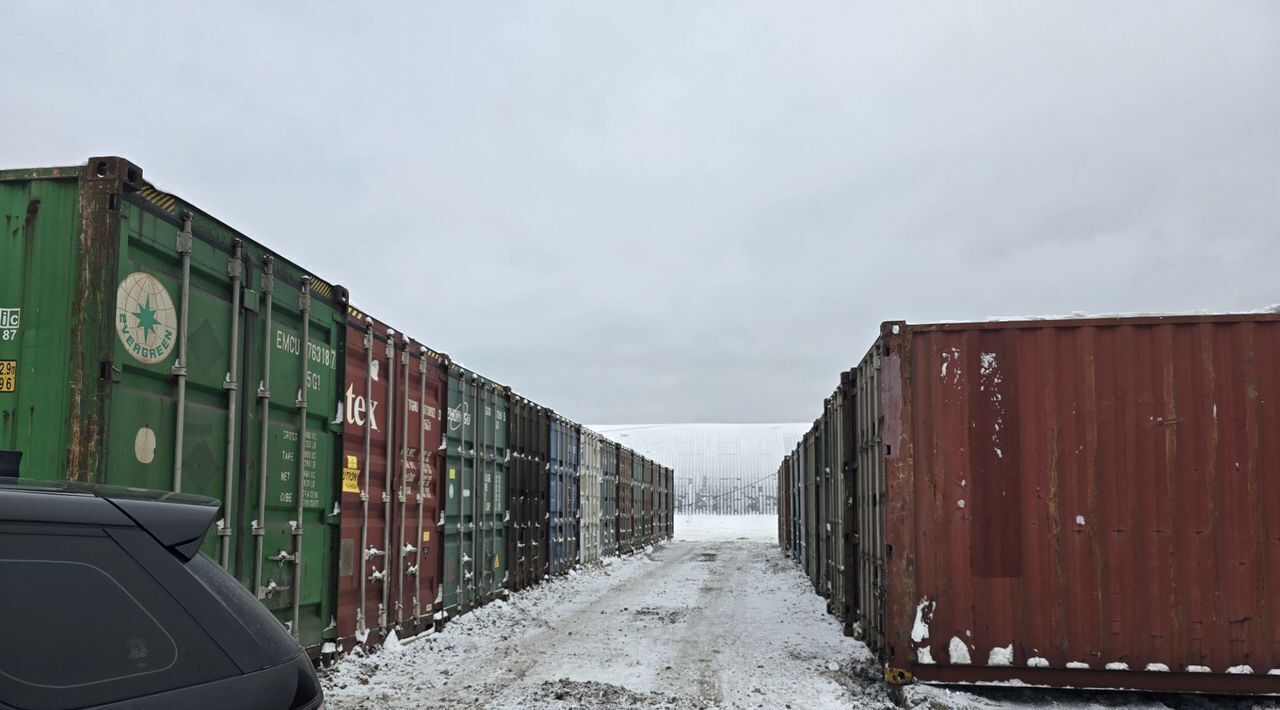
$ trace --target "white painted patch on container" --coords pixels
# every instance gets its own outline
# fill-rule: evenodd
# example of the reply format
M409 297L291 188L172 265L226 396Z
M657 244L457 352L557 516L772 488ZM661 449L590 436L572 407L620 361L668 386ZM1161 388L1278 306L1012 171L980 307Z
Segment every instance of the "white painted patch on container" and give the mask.
M931 654L931 649L927 646L923 646L916 649L917 657L917 662L921 664L931 665L935 663L935 662Z
M914 643L922 643L929 635L929 625L936 602L931 602L927 597L923 597L918 604L911 637Z
M987 665L992 666L1011 666L1013 662L1013 645L1012 643L1004 647L996 647L992 648L989 654Z
M1050 665L1047 659L1042 657L1033 657L1027 660L1027 667L1038 668L1046 668Z
M1076 524L1082 527L1086 525L1086 521L1084 515L1077 515L1075 519Z
M960 509L964 509L966 506L966 501L963 499L959 499L956 504L956 507Z
M1166 664L1160 663L1147 663L1144 669L1145 671L1154 672L1169 672L1170 668Z
M1090 667L1088 663L1081 662L1077 661L1071 661L1066 664L1067 669L1089 669Z
M950 641L948 652L951 664L961 664L966 665L971 664L969 649L966 643L959 638L953 636Z
M1227 669L1226 673L1231 674L1253 674L1254 672L1253 668L1249 665L1236 665L1238 666L1233 666Z
M1106 670L1113 671L1125 671L1129 670L1129 665L1124 662L1110 662L1105 665Z
M135 456L138 461L143 464L148 464L152 462L155 456L156 442L155 432L149 427L144 426L139 428L135 437L134 448Z
M1210 673L1213 671L1209 667L1201 665L1189 665L1186 669L1187 672L1194 673Z

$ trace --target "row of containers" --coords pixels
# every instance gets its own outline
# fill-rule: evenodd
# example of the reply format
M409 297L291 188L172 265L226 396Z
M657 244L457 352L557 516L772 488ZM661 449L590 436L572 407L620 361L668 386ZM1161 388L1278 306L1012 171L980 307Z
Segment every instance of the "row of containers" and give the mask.
M847 634L862 638L882 662L889 683L1000 684L1242 694L1280 694L1280 315L1265 314L1107 318L927 325L887 322L866 357L844 374L814 425L778 467L779 538L782 549L800 565Z
M510 390L348 305L348 294L187 203L148 184L138 167L120 158L97 158L80 167L0 171L0 208L7 226L0 252L0 475L113 484L206 495L223 501L223 515L202 548L256 594L313 656L423 632L460 613L600 558L632 552L672 536L672 471Z

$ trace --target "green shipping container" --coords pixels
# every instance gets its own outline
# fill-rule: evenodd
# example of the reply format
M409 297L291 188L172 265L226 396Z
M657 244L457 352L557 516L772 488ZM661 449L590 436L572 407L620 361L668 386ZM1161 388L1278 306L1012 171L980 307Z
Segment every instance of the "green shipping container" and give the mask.
M506 555L508 437L509 389L459 366L451 364L449 372L446 487L444 600L446 616L455 616L486 603L505 593L507 581Z
M83 167L0 171L0 207L6 231L0 247L0 461L13 462L20 453L22 478L97 482L200 494L223 500L223 516L203 548L239 578L313 652L332 636L336 579L338 425L334 424L343 384L345 293L313 276L179 198L159 191L142 179L142 169L120 158L93 158Z

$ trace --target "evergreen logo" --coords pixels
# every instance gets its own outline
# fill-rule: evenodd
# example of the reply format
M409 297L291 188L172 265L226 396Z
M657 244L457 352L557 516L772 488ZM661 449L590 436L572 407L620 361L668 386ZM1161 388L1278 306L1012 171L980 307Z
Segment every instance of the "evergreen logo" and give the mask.
M144 272L135 272L127 276L120 284L117 291L116 329L122 343L132 357L145 364L156 364L162 362L172 351L176 341L176 314L173 302L168 292L156 278Z

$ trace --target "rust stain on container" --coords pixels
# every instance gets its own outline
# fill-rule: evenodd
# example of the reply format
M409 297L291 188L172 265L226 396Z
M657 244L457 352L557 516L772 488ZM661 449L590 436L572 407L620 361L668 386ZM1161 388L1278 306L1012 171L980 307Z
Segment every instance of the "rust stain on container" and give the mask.
M883 639L867 639L889 663L929 682L987 682L1017 678L1033 684L1229 692L1280 692L1280 316L1167 317L931 325L886 324L876 348L884 355L878 396L884 412L886 615ZM871 601L860 600L863 615L875 611Z

